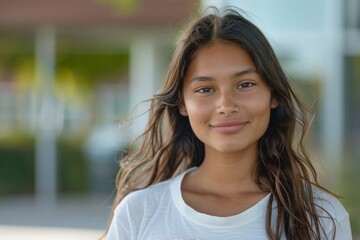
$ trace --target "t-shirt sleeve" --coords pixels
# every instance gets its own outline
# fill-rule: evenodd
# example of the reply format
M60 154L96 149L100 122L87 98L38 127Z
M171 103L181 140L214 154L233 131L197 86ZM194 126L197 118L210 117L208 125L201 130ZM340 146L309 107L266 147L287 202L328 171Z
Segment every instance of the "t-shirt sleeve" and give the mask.
M350 224L349 214L341 203L338 199L328 194L324 193L320 193L319 199L321 199L320 204L321 208L320 212L321 219L320 219L323 225L327 238L332 240L335 232L335 240L352 240L352 236ZM333 219L329 218L329 214Z
M113 218L107 235L106 240L130 240L132 239L131 232L131 226L130 217L128 209L128 206L126 202L121 202L115 209Z
M352 240L352 236L350 224L349 215L347 212L343 217L342 219L336 220L335 219L336 232L335 236L335 240ZM332 228L328 234L328 237L330 237L332 236L334 228L333 230ZM332 238L329 238L330 239Z

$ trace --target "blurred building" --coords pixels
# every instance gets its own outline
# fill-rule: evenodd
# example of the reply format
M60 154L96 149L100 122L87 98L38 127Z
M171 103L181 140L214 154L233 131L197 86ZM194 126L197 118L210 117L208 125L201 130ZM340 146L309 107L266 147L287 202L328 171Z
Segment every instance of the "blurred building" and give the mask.
M29 91L37 89L51 91L64 103L69 98L77 99L72 95L81 95L81 90L87 91L85 83L80 90L71 84L72 79L78 80L75 72L61 65L67 54L103 57L105 55L122 55L124 59L115 57L116 63L109 61L103 65L115 65L119 70L111 75L99 76L100 80L96 79L88 79L109 84L99 84L95 104L103 105L108 107L101 108L99 115L100 121L106 121L118 115L119 109L129 109L128 103L123 103L127 99L133 103L151 96L153 92L160 83L179 28L185 23L195 10L195 1L137 0L130 1L92 0L60 1L50 0L36 0L31 2L16 0L16 1L0 1L0 50L2 55L0 69L1 94L3 98L1 112L1 134L11 130L11 125L29 125L24 127L35 128L35 119L38 112L33 112L36 97ZM62 128L68 122L68 127L75 131L82 127L88 115L79 116L82 110L75 105L70 106L59 103L58 123ZM23 57L29 61L15 65L19 60L16 56ZM136 81L141 81L142 86L131 86ZM10 101L9 94L13 94L17 101ZM70 127L74 122L82 122L74 127ZM11 104L18 104L19 107L11 108ZM120 87L112 87L112 83L118 84ZM16 109L21 112L17 113L9 109ZM20 114L30 119L21 119ZM50 79L42 80L43 75ZM95 66L89 64L89 68ZM74 93L74 89L80 91ZM51 70L42 69L47 67Z
M108 156L111 150L116 151L116 144L126 144L127 139L119 139L120 133L114 130L123 118L135 104L145 99L151 98L162 80L179 30L196 10L197 1L187 0L135 0L131 1L121 0L116 1L108 0L36 0L32 1L14 0L0 1L0 138L5 142L18 133L34 136L36 140L35 155L35 190L40 201L47 202L55 201L58 185L57 181L58 165L57 140L60 136L81 137L88 140L84 144L84 149L95 164ZM144 123L143 116L133 129L136 133ZM3 165L12 160L0 156ZM100 165L96 165L97 170L92 173L102 172ZM142 113L140 107L136 113Z

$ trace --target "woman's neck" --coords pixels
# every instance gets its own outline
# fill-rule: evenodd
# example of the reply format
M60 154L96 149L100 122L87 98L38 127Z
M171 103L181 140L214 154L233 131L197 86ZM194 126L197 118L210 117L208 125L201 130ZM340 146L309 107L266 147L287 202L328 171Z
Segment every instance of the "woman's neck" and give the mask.
M257 156L256 151L250 151L239 154L229 153L221 153L213 151L210 149L206 149L204 161L200 167L189 176L189 180L193 179L193 186L205 192L223 195L228 195L242 193L261 191L254 179L254 171L256 167Z

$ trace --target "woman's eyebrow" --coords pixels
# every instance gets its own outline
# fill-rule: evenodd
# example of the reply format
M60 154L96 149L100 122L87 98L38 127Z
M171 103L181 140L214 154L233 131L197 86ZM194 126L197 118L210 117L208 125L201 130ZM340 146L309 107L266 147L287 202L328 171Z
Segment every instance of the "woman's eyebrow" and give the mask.
M232 78L235 78L243 76L249 74L254 74L252 73L258 74L257 70L252 68L250 68L234 73L232 76Z
M249 69L242 70L238 72L235 72L231 77L231 78L235 78L243 76L249 74L253 74L253 73L257 74L258 73L256 69L251 68L247 68ZM195 81L205 82L206 81L215 81L215 78L208 76L196 76L198 77L191 78L189 82L191 83Z
M208 76L199 76L195 77L191 79L190 80L189 82L191 83L195 81L201 81L199 82L208 81L214 81L216 80L212 77Z

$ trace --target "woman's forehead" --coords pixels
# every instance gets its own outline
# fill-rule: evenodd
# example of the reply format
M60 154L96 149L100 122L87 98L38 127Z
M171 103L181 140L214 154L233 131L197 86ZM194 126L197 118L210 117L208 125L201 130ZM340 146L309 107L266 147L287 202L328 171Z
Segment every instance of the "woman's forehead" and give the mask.
M220 71L221 70L227 70L237 72L243 71L249 69L257 70L256 66L251 57L247 52L236 43L228 42L214 42L216 43L209 44L198 49L196 53L192 58L186 71L185 75L192 73L202 74Z

